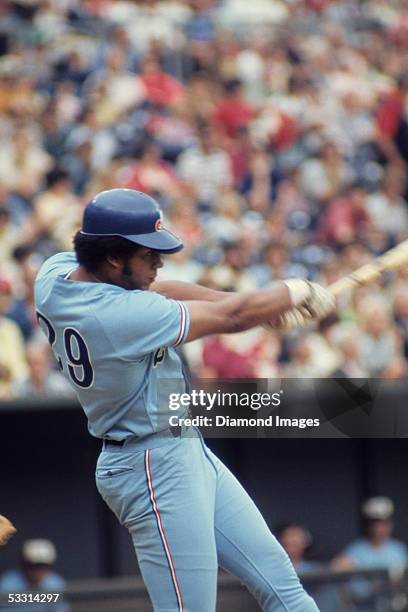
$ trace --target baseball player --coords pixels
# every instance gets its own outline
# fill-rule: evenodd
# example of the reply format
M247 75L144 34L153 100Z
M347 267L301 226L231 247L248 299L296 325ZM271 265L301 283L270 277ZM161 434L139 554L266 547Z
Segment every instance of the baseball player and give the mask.
M97 194L85 208L82 228L74 238L75 253L60 253L47 260L38 273L35 290L38 322L46 334L62 370L75 389L87 417L90 434L104 441L96 470L96 485L102 497L131 535L142 575L155 610L162 612L215 612L218 564L231 572L245 584L264 610L270 612L315 612L318 608L303 589L287 555L271 533L256 506L232 474L206 446L198 430L185 427L169 428L169 416L185 413L183 406L177 413L169 410L168 381L182 393L185 388L181 362L175 347L209 334L239 332L266 322L282 328L303 324L307 318L326 316L334 307L332 296L321 286L297 279L276 283L273 287L242 294L225 293L179 282L154 282L163 255L178 252L183 246L178 238L163 228L160 209L152 198L140 192L126 189L114 189Z

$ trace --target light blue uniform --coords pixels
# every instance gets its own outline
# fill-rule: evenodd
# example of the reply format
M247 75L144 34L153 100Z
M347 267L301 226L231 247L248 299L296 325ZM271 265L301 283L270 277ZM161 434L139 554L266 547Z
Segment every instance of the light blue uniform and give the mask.
M156 612L215 612L218 564L235 574L257 598L263 610L270 612L317 612L316 605L303 589L288 557L271 533L255 505L233 475L205 445L199 433L193 429L170 431L169 416L178 414L168 408L169 380L173 391L182 392L185 386L181 362L174 347L183 342L188 334L189 314L184 304L149 291L128 291L109 284L71 281L65 277L77 266L74 254L62 253L44 263L37 277L35 294L40 323L47 334L64 372L74 386L88 419L90 433L96 437L124 441L123 446L105 444L97 463L96 482L99 492L121 522L130 532L147 589Z

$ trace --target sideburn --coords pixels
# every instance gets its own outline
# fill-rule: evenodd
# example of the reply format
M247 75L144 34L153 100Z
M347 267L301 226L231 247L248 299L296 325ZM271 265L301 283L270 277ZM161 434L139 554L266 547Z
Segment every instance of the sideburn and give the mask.
M124 264L122 274L123 272L123 275L128 277L132 276L132 273L130 265L128 261L127 260Z

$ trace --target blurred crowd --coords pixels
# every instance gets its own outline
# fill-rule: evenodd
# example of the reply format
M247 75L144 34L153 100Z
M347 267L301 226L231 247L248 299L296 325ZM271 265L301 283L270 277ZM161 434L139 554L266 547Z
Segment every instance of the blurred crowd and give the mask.
M156 197L164 209L166 225L183 239L187 248L168 259L160 277L201 283L226 290L249 290L289 276L307 277L326 285L408 237L408 4L407 0L167 0L2 0L0 7L0 349L0 397L71 394L60 374L54 371L35 319L32 287L36 272L46 256L71 248L72 235L80 225L83 206L98 191L121 186L143 190ZM194 373L204 377L324 377L328 376L402 378L408 374L408 269L340 299L339 316L306 333L275 334L260 328L242 335L213 337L187 346L186 353Z

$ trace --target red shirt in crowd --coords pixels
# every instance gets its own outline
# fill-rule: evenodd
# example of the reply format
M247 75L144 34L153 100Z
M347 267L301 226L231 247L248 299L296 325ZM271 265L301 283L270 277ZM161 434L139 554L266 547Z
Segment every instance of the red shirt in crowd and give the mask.
M233 138L237 135L238 130L243 127L248 127L249 123L253 120L256 114L254 107L242 99L223 98L216 106L213 116L213 120L216 126L222 130L228 137Z
M219 337L210 337L204 340L203 355L203 365L213 369L216 377L221 379L240 378L254 378L255 374L252 362L252 355L239 354L223 344Z
M163 161L160 161L155 164L150 165L141 163L136 163L128 169L124 177L123 186L127 188L145 192L151 194L155 192L159 192L171 194L176 193L182 188L181 182L175 174L171 165Z
M147 99L152 102L165 106L175 103L181 100L185 97L185 87L176 79L167 73L160 71L143 74L140 77L146 87Z
M350 198L345 197L338 198L329 204L327 209L321 221L318 231L318 239L322 242L329 244L346 244L354 240L357 236L358 232L364 228L368 221L368 215L364 209L355 206Z
M376 113L376 119L377 125L382 136L389 138L394 138L398 129L404 110L403 98L398 90L393 90L382 95Z

